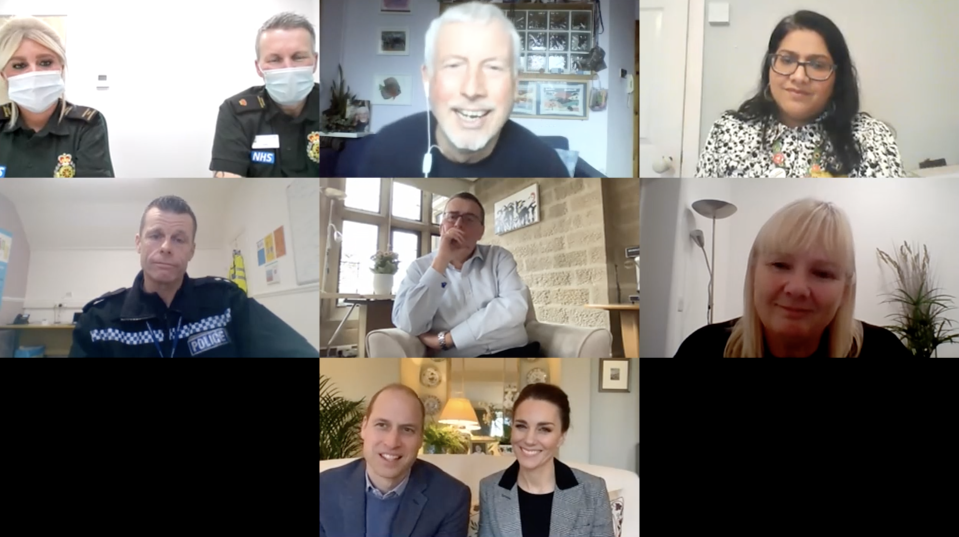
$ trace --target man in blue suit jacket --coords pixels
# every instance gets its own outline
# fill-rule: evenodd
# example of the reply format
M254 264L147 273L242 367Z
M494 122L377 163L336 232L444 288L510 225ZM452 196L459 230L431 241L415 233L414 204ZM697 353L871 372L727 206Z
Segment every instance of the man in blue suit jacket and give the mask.
M422 444L425 410L414 390L400 384L391 384L373 395L360 429L363 442L363 459L319 473L319 537L467 537L471 496L469 487L432 464L416 458Z

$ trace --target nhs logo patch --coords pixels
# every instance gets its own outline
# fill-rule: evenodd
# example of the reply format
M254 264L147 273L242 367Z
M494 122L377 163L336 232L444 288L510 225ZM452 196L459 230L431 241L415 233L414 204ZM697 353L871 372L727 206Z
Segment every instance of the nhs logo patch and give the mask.
M191 356L195 356L199 354L230 343L226 330L223 328L216 329L196 334L190 337L188 341Z
M270 151L251 151L251 161L255 163L268 164L275 164L275 157L274 152Z

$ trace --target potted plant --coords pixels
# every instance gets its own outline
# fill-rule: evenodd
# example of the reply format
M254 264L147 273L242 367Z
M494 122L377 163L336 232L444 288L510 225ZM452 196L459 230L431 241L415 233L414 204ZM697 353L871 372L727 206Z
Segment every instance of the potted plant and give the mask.
M923 245L921 254L904 242L894 257L877 249L880 260L895 271L895 289L883 303L893 303L899 310L889 315L895 324L885 327L898 335L915 356L926 358L932 357L939 345L952 341L959 337L959 333L951 329L953 321L945 317L945 313L953 309L953 297L944 293L935 283L929 268L929 256L927 248Z
M356 95L351 92L344 79L342 67L338 65L339 85L335 79L332 83L332 90L330 94L330 105L322 114L322 121L321 130L328 133L333 133L352 132L354 129L351 121L347 115L349 104L355 99Z
M331 383L330 378L320 374L319 379L319 460L325 460L355 457L361 452L362 442L359 432L365 412L365 398L356 401L352 401L339 396L338 391Z
M374 274L374 294L379 295L388 295L392 294L393 282L393 276L398 270L398 253L389 251L379 251L370 258L375 263L371 269Z
M434 454L441 453L455 454L460 453L465 453L468 446L463 436L454 429L432 422L424 429L424 436L423 447L424 453Z

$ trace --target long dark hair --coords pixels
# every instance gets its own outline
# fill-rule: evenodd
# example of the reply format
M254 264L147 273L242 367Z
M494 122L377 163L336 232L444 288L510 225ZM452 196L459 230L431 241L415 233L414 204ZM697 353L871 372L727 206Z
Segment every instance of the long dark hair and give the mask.
M765 97L765 92L769 82L770 63L780 44L787 34L798 29L814 30L823 38L836 66L834 87L828 107L835 107L822 121L822 125L831 144L835 159L825 159L827 171L834 175L849 174L860 165L862 158L861 151L853 136L852 122L859 112L860 104L856 69L842 33L830 19L816 12L803 10L783 18L774 29L770 37L766 53L763 58L761 73L761 81L757 94L743 103L737 111L730 111L740 120L762 120L761 140L765 148L767 130L772 118L778 117L779 111L776 102Z

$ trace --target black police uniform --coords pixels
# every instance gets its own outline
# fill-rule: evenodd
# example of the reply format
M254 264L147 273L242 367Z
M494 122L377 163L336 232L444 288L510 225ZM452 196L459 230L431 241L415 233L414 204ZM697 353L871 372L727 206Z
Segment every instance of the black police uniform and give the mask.
M104 295L86 304L74 330L70 357L319 357L319 352L287 324L255 300L250 298L234 283L223 278L207 277L193 279L186 275L169 308L156 293L146 293L143 288L143 274L141 270L131 288L123 288Z
M212 153L211 171L223 171L246 177L319 177L319 84L315 84L313 90L308 94L304 108L299 116L294 118L286 114L273 102L264 86L254 86L224 101L219 110ZM253 147L256 137L262 135L279 135L279 147Z
M114 177L114 172L110 155L107 125L103 115L93 108L75 105L61 99L43 130L35 132L24 124L22 115L18 115L17 122L12 130L8 130L14 104L9 102L0 109L0 177ZM64 118L60 118L62 106L67 106Z

